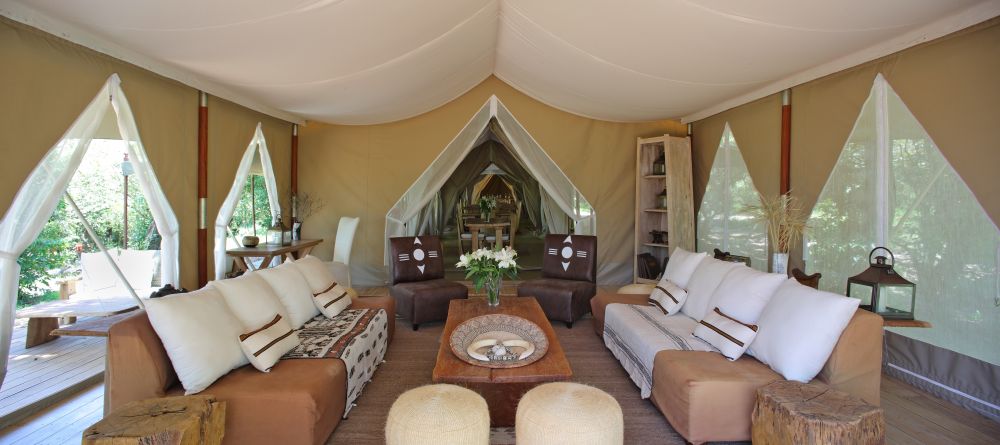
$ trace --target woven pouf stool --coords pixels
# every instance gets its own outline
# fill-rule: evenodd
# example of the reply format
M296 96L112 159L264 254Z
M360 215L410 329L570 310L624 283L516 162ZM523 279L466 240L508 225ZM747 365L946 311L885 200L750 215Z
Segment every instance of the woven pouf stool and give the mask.
M570 382L558 382L541 385L527 392L518 403L515 425L516 441L518 445L543 445L561 443L570 443L578 445L611 445L623 443L623 415L619 404L612 396L594 387Z
M441 445L445 444L468 445L485 445L489 443L490 429L490 420L488 408L485 400L475 392L458 386L445 384L437 384L415 388L400 395L390 408L386 425L386 444L391 445Z

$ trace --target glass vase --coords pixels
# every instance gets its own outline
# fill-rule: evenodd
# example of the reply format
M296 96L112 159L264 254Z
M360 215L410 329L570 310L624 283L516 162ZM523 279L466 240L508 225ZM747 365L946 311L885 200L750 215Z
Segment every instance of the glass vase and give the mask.
M789 253L773 253L772 260L772 273L787 274L788 270L788 265Z
M503 280L501 275L496 277L489 277L484 281L488 306L495 307L500 304L500 296Z

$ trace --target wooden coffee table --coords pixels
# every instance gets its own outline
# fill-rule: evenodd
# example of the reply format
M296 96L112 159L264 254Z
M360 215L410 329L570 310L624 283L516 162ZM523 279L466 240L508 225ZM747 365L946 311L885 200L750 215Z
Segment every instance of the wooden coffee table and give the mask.
M485 300L477 298L451 301L432 378L435 383L447 383L459 385L474 390L485 398L489 407L492 427L514 425L517 404L523 394L540 383L569 380L572 376L570 365L550 323L534 297L502 297L500 306L493 308L488 307ZM449 340L456 327L464 321L477 316L500 313L522 317L536 323L545 333L549 341L549 350L540 360L523 367L504 369L495 369L472 365L461 360L451 352Z

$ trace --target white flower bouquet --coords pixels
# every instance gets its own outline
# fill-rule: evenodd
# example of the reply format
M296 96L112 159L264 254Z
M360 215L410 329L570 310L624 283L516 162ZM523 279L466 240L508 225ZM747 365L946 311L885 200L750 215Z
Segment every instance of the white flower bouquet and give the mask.
M505 276L512 279L517 277L518 266L516 260L518 253L509 247L495 249L481 248L473 252L461 255L459 262L455 265L459 268L467 269L466 278L473 281L475 289L479 292L485 285L488 301L491 306L499 305L499 298L502 280Z

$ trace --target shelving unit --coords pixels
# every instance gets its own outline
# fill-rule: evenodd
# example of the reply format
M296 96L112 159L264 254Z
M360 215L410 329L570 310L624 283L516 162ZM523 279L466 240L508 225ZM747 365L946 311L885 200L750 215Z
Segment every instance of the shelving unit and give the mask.
M657 279L646 279L638 276L638 254L649 253L656 257L662 270L664 258L671 254L675 247L680 247L690 251L694 251L694 222L691 149L689 138L665 135L656 137L637 139L636 189L635 216L635 254L633 268L633 281L637 283L655 283ZM666 243L652 243L651 230L667 231ZM662 155L665 160L665 174L654 174L653 164ZM658 205L658 195L666 190L667 207L663 208Z

